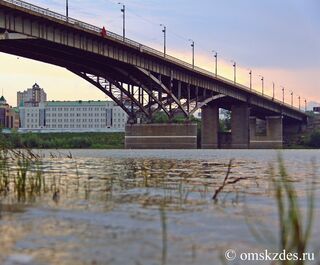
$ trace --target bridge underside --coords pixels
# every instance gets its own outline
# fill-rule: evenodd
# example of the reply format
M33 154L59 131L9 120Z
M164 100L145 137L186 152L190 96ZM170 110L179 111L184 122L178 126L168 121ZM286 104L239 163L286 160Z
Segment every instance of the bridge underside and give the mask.
M300 124L295 120L272 111L254 106L237 99L203 88L194 86L141 68L106 59L102 61L94 56L84 56L82 52L72 48L68 48L38 39L0 40L0 51L15 55L29 58L63 67L87 81L99 89L120 106L129 116L128 124L145 123L152 123L156 113L165 113L168 117L169 123L176 116L184 117L186 122L190 121L194 114L201 110L202 114L202 148L282 148L283 141L282 128L283 124ZM192 141L187 141L184 146L176 136L171 139L164 135L154 135L154 137L164 137L170 145L166 145L161 141L157 143L151 140L149 145L146 140L140 146L136 144L132 145L128 140L126 148L151 148L155 147L188 148L197 148L196 133L193 129L194 134L188 136ZM219 132L219 108L227 109L232 111L232 134L222 136ZM269 122L266 136L255 135L254 122L256 118L267 119ZM272 125L277 116L282 121ZM140 132L140 139L146 139L146 135ZM133 137L129 128L127 138ZM270 128L280 131L275 135Z
M126 46L121 43L102 38L98 35L80 30L71 25L49 21L17 10L13 11L6 8L2 11L0 5L0 51L63 67L92 84L117 103L129 116L128 124L148 124L152 123L156 114L160 112L168 116L169 123L177 116L182 116L188 124L194 114L202 110L202 148L209 148L227 147L232 148L242 148L266 146L276 147L282 145L282 132L287 130L281 128L287 124L301 125L306 119L305 114L255 93L238 88L236 84L229 83L174 64L166 60ZM228 136L220 136L218 108L232 110L232 133ZM265 136L255 135L253 123L256 118L267 120L267 132ZM190 130L186 129L188 139L194 139L194 134L190 135ZM171 135L158 135L165 139ZM141 137L144 137L145 127L141 132ZM269 144L276 141L277 145Z

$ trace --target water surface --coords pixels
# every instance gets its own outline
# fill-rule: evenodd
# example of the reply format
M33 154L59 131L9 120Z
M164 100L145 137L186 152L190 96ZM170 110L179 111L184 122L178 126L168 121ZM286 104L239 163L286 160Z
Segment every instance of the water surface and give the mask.
M270 166L277 168L277 157L280 152L269 150L83 150L71 150L72 159L68 150L51 151L38 151L44 157L41 167L45 177L47 189L37 195L19 202L13 192L1 197L0 240L0 264L4 262L12 255L23 254L30 256L40 264L110 264L147 265L170 264L174 265L201 264L224 264L224 252L231 248L239 252L265 249L276 250L278 246L277 229L277 213L270 173ZM292 182L297 190L302 209L306 209L306 195L312 184L315 189L317 203L320 193L320 179L311 177L317 173L319 150L289 150L281 152ZM244 178L235 184L227 186L218 197L218 202L213 202L212 195L224 180L230 159L233 159L230 180ZM311 249L319 252L319 203L315 206L316 214ZM251 228L256 228L264 235L263 240L255 238ZM59 200L53 200L53 194L59 190ZM238 260L227 264L241 264Z

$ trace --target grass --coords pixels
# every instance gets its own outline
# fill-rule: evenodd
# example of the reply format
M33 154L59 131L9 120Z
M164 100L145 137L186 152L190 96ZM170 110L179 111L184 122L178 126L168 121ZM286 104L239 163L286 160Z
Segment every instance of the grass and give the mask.
M40 194L41 190L44 190L45 184L44 176L43 176L41 168L41 158L28 149L22 150L11 149L8 145L5 138L0 138L0 204L2 199L10 192L14 194L19 202L23 202L29 199L34 199L35 196Z
M300 258L306 252L312 229L314 213L314 189L312 186L308 194L308 205L307 209L306 220L304 220L302 211L299 205L298 197L295 189L289 179L282 157L279 156L278 160L279 162L279 174L278 178L272 169L271 171L273 184L275 191L275 200L277 204L280 234L280 251L285 250L292 253L296 252ZM303 260L298 260L293 263L289 261L283 261L282 264L294 264L301 265L305 263Z
M5 140L10 148L49 149L79 149L83 148L102 149L120 149L124 148L124 133L47 133L43 134L37 133L30 133L22 134L15 132L10 134L3 134L2 136Z
M284 249L288 253L296 253L298 258L295 260L283 260L271 264L292 265L304 265L308 260L314 258L313 254L309 253L311 256L306 256L304 261L304 253L308 253L308 246L312 230L315 208L314 186L311 183L307 193L307 209L303 211L295 188L288 174L282 157L279 154L278 161L278 167L277 171L273 166L270 166L270 176L274 192L274 199L277 209L278 217L278 235L277 244L279 253L283 253ZM273 234L263 223L259 223L259 229L252 222L248 222L249 229L252 233L259 241L270 242L274 242ZM315 172L313 175L313 180L315 177ZM249 216L247 212L245 216Z

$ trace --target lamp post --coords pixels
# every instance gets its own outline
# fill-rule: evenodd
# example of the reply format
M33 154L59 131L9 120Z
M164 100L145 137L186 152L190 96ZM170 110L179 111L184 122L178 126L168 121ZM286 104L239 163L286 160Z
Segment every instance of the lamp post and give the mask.
M262 87L261 86L262 90L262 95L264 95L264 77L260 75L258 76L261 77Z
M233 62L234 74L234 82L236 85L236 66L237 66L235 61L231 60L232 64Z
M284 96L285 88L284 87L280 87L282 88L282 101L284 105Z
M192 64L193 70L195 65L194 62L196 61L194 59L195 55L194 57L195 53L195 42L191 39L188 40L191 42L192 52Z
M307 112L307 100L305 98L305 112Z
M301 104L300 100L301 100L300 96L298 96L299 106L299 111L301 108Z
M162 31L164 35L164 49L163 54L164 52L164 57L166 57L166 35L167 29L165 25L161 24L159 25L163 27Z
M69 9L68 0L66 0L66 19L68 23L69 15Z
M214 53L215 63L215 75L217 78L218 64L218 53L217 52L213 50L212 52Z
M126 13L125 5L122 3L120 2L117 4L122 5L121 11L123 14L123 41L125 41L125 11Z
M291 106L293 106L293 91L291 91Z
M273 81L273 92L272 96L273 94L272 98L274 101L275 95L275 83Z
M249 71L250 81L250 90L252 90L252 70Z

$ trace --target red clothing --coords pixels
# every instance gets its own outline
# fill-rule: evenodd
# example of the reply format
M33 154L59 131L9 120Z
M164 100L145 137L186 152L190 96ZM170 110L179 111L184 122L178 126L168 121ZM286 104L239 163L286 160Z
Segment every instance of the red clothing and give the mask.
M104 26L103 27L100 33L102 37L106 37L107 36L107 32Z

